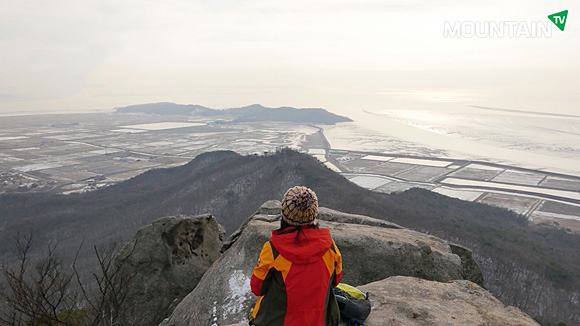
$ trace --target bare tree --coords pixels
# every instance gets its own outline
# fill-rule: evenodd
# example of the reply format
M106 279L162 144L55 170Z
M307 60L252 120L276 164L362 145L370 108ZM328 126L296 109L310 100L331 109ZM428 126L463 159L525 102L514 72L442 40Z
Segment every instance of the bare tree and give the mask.
M91 275L96 285L96 291L90 291L81 279L80 273L73 263L73 269L84 300L90 308L91 313L91 317L86 324L91 326L142 325L139 319L129 317L137 315L132 313L130 303L127 302L130 286L137 272L127 272L123 267L126 262L131 256L135 247L133 247L130 253L119 261L115 261L117 245L112 243L108 248L99 249L94 245L94 251L99 267L97 272L92 272Z
M15 326L111 326L158 325L152 320L143 320L142 314L135 310L130 299L130 289L132 281L138 273L124 266L133 253L134 247L124 256L116 259L117 245L113 244L101 249L94 246L94 251L99 267L90 273L90 280L83 280L81 272L77 266L77 261L82 245L78 250L70 269L65 269L55 250L57 245L49 244L42 258L33 262L30 256L34 237L30 234L26 236L17 235L15 239L17 256L17 263L12 268L3 263L0 267L0 274L4 280L4 285L0 287L0 325ZM167 312L166 306L159 308L154 317L155 321L163 319Z
M3 308L0 312L0 322L7 325L71 325L71 313L77 309L78 296L70 287L74 274L63 269L62 262L55 254L56 244L48 244L44 257L33 264L30 258L30 252L33 241L33 234L25 236L16 235L15 239L18 262L17 266L11 267L1 264L0 273L4 277L5 284L0 290L0 298L3 302Z

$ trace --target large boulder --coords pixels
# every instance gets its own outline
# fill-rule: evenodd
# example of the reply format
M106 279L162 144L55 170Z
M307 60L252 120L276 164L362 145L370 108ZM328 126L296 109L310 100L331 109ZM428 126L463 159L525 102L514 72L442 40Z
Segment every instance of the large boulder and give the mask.
M139 325L156 325L174 309L178 302L195 288L199 281L212 264L219 258L225 237L225 231L210 214L195 216L189 216L181 215L162 218L139 230L130 242L123 247L115 259L115 263L118 267L124 281L129 280L125 301L127 306L123 307L124 313L129 315L128 320L138 321Z
M479 325L500 326L536 326L540 325L516 307L506 306L488 292L473 282L461 280L445 283L424 280L417 278L398 276L375 282L359 287L363 292L369 292L372 305L371 313L364 323L369 326L381 326L385 325L400 326L413 326L417 325L426 326L444 325L449 326Z
M372 307L371 313L364 323L368 326L453 326L476 325L499 326L539 326L536 322L517 308L510 306L505 306L488 292L473 282L461 280L445 283L424 280L410 277L397 276L358 287L364 292L368 292ZM227 326L238 326L247 325L247 323L240 323Z
M447 241L403 228L391 223L363 216L348 214L321 208L319 216L320 227L329 229L343 257L343 282L353 285L360 285L384 279L390 276L403 275L444 282L463 278L467 269L464 265L469 264L476 267L475 263L469 260L469 255L464 254L464 259L452 252L451 246ZM227 250L206 273L197 286L177 307L169 318L162 324L168 326L220 325L245 322L249 308L254 304L256 298L250 291L250 278L262 245L271 236L271 230L279 227L279 202L267 202L257 213L246 221L237 232L233 234ZM474 280L479 282L482 278L478 277Z

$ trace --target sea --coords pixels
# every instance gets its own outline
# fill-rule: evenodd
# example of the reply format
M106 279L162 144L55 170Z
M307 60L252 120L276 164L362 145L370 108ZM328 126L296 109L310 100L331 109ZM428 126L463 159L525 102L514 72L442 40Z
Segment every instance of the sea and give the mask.
M427 157L440 157L487 162L558 173L580 176L580 115L554 112L534 112L471 106L463 106L446 109L377 110L371 111L360 110L359 114L348 116L356 121L350 126L346 123L325 128L325 134L333 148Z

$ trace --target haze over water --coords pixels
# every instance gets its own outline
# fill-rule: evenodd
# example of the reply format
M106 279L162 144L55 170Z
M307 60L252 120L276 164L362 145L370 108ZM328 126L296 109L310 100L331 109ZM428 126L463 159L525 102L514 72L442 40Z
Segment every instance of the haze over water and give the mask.
M522 112L465 106L457 108L451 107L446 110L383 110L365 113L353 117L358 124L376 132L376 138L393 137L429 148L442 150L445 156L458 159L471 159L567 174L580 175L580 116L574 116L567 113L545 112ZM388 148L384 151L389 152Z

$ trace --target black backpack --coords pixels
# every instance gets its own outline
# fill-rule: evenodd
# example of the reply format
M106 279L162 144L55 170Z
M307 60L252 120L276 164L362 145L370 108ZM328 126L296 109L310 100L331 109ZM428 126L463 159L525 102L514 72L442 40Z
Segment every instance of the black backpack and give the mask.
M368 292L366 295L356 288L344 284L340 284L333 289L340 311L342 320L348 321L348 326L365 326L363 323L370 313L371 309L371 304L368 298Z

